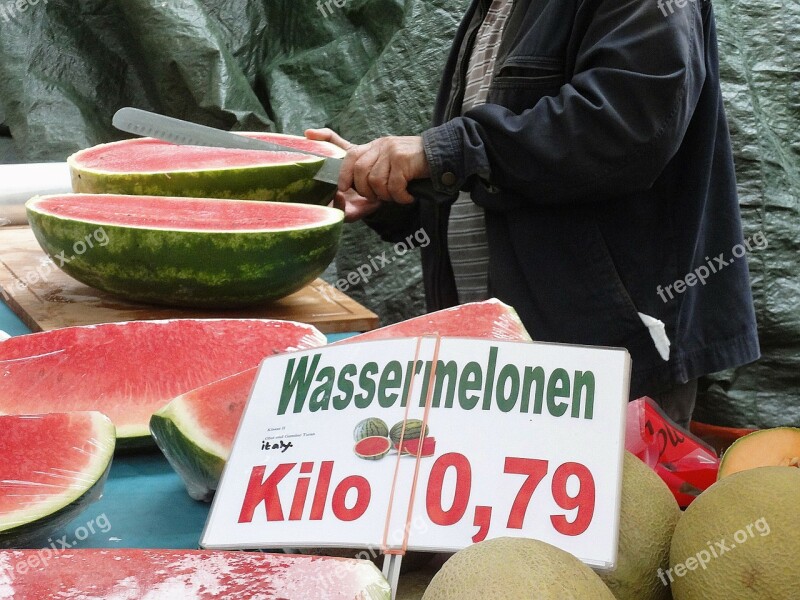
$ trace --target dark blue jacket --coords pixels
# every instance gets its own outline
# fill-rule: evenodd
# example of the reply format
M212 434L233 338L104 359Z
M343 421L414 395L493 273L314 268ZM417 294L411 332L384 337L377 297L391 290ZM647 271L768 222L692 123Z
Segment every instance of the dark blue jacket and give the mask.
M490 254L490 292L515 307L534 340L626 347L633 357L631 397L657 392L698 376L751 362L760 355L740 217L729 134L720 91L715 27L711 4L697 0L625 0L517 0L508 21L487 103L460 115L465 71L472 43L490 0L474 0L459 29L445 70L435 112L435 126L422 135L437 194L408 206L388 206L370 221L386 240L398 240L423 226L433 241L421 254L429 310L458 303L446 246L448 209L459 189L467 190L485 211ZM660 356L638 312L663 320L672 346L668 362Z

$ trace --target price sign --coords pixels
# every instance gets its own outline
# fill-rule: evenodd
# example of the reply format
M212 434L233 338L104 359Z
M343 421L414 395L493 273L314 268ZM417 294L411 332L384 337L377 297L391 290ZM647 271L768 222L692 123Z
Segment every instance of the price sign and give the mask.
M451 338L406 338L311 350L265 359L241 424L201 544L208 548L361 546L391 550L456 551L472 543L499 536L535 537L567 550L593 566L611 567L616 554L625 408L628 394L629 356L624 350Z

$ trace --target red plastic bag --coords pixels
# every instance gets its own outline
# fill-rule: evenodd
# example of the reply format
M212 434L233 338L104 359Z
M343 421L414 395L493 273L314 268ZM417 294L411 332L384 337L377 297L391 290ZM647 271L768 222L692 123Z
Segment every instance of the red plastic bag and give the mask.
M625 448L638 457L655 471L667 484L682 508L686 507L701 493L716 481L720 461L713 448L673 422L669 417L665 415L655 401L648 397L644 397L628 404Z

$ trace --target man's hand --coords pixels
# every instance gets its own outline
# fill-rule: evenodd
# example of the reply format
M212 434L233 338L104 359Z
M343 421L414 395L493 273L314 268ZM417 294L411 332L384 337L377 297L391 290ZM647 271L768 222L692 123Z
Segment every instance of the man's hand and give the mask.
M407 185L412 180L430 177L430 170L423 148L422 138L417 136L391 136L377 139L367 144L349 148L343 164L339 182L340 190L352 187L369 200L394 201L405 204L412 203L415 199L407 192Z
M412 203L414 199L405 188L411 180L430 177L430 169L423 149L422 138L417 136L393 136L381 138L364 145L351 144L329 129L308 130L305 135L311 139L319 139L331 142L347 150L339 180L339 189L341 193L354 188L367 201L395 201L401 203Z
M360 220L376 211L379 207L381 203L376 200L369 200L358 194L353 188L342 191L338 191L333 202L333 206L341 210L345 213L345 222L352 222ZM308 139L324 141L332 143L346 150L355 147L336 133L329 129L325 128L323 129L310 129L305 131L305 134Z

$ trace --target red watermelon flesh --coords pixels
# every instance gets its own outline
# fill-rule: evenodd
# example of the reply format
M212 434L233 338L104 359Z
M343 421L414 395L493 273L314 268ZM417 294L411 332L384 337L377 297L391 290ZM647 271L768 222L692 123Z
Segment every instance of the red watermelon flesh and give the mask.
M422 457L429 457L435 455L436 445L436 441L434 437L429 436L422 439L417 438L404 440L398 450L403 454L407 454L415 456L420 452L420 442L422 442L422 449L420 455ZM396 444L395 446L396 450L398 447Z
M26 545L30 542L41 542L51 533L72 519L90 503L99 497L105 475L110 465L115 445L115 429L110 420L103 414L96 412L76 412L26 416L0 416L0 547Z
M319 160L318 157L306 154L289 152L270 152L197 146L177 145L151 138L141 138L117 144L107 144L83 150L76 155L82 167L102 171L116 173L145 172L163 172L166 167L173 171L172 165L181 165L174 171L184 170L191 171L196 170L252 166L266 164L277 164ZM332 145L299 137L267 133L246 133L247 136L306 151L333 157L341 157L341 150Z
M212 497L225 462L229 456L233 441L241 416L255 380L258 368L252 368L220 381L214 382L177 397L153 416L150 427L159 446L183 479L193 498L208 500ZM529 336L513 308L495 299L483 302L467 304L422 316L346 339L336 344L343 344L376 339L388 339L405 336L434 334L514 341L531 341Z
M59 218L93 222L104 225L115 225L186 231L222 231L226 232L300 230L307 226L317 227L335 221L336 215L325 207L301 204L228 200L87 194L83 195L60 195L41 197L35 201L36 210L58 216Z
M504 341L532 341L513 308L496 299L491 299L483 302L469 303L428 314L364 333L343 342L351 342L435 334L451 337L466 337Z
M75 327L11 338L0 343L0 414L37 414L58 411L98 410L108 415L116 425L119 441L136 444L149 441L149 421L152 414L177 395L256 365L266 356L295 349L316 347L325 344L325 337L312 326L292 322L248 319L185 320L143 321Z
M57 553L46 548L42 550L0 552L0 598L13 598L17 600L41 600L49 598L180 600L209 600L214 599L241 600L390 600L391 588L376 567L369 561L337 558L241 552L176 551L162 550L73 550Z

